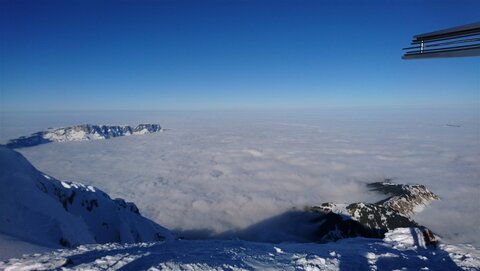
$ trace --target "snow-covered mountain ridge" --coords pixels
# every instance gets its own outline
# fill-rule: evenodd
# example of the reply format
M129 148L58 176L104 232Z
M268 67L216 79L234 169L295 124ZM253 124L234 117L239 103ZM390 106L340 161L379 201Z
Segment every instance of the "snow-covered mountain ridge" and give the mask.
M431 202L440 198L429 190L425 186L414 184L399 184L391 183L389 179L382 182L370 183L366 185L372 190L388 196L387 198L374 203L368 203L360 202L348 204L344 204L324 203L318 206L307 207L305 211L321 215L313 220L318 227L314 235L314 240L319 241L334 241L339 239L359 236L373 238L383 238L388 231L404 227L422 227L423 237L427 243L436 244L435 236L430 230L418 224L411 219L411 215L420 211Z
M112 199L104 192L94 187L75 182L57 180L38 171L19 153L4 147L0 146L0 232L34 243L50 247L73 247L81 244L96 243L119 242L124 243L157 241L172 238L169 231L157 224L141 216L137 207L132 203L126 202L122 199Z
M54 142L83 141L105 139L122 136L137 135L153 133L158 132L162 130L161 126L157 124L140 124L135 127L127 126L128 125L118 126L96 125L85 124L83 125L77 125L68 127L56 128L50 128L44 131L40 131L32 134L29 136L23 136L9 141L5 146L12 148L18 148L34 146L47 143Z

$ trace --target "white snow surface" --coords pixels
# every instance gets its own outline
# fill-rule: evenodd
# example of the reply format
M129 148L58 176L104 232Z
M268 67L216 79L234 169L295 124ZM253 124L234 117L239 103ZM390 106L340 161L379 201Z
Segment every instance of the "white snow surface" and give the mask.
M34 244L8 235L0 234L0 261L5 260L12 258L20 258L22 255L27 254L41 253L54 250L54 248L47 247L39 245Z
M92 243L123 242L155 241L172 237L169 231L153 222L141 216L135 206L120 199L113 200L102 191L91 186L75 182L59 181L38 171L19 153L1 146L0 147L0 233L11 236L18 237L28 242L48 247L73 246Z
M334 243L323 244L303 243L287 243L277 244L259 243L236 240L175 240L153 243L85 245L69 250L59 250L49 253L26 255L21 258L0 262L0 270L49 270L62 268L62 270L250 270L391 270L480 270L480 251L468 245L441 245L437 248L424 247L419 241L416 229L410 228L401 228L390 232L384 240L361 238L344 239Z
M217 234L241 230L287 211L294 207L318 205L324 202L345 203L378 201L383 197L366 190L365 183L392 178L394 182L422 184L441 198L412 219L430 228L450 243L473 243L479 246L480 204L480 124L478 111L450 109L430 110L410 109L402 110L331 110L300 112L103 112L99 113L71 112L60 115L36 114L5 114L0 137L5 140L50 127L59 127L85 123L125 124L146 123L159 123L166 131L139 137L120 137L104 141L53 143L19 150L40 170L59 179L74 180L100 187L112 196L125 198L136 203L145 216L185 237L196 238L209 238ZM452 123L459 127L446 126Z

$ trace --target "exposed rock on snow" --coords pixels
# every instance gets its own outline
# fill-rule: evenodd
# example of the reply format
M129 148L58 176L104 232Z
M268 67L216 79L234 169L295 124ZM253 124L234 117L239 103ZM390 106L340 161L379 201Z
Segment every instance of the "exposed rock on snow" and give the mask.
M411 219L410 214L423 210L418 206L424 206L439 198L421 185L412 185L396 184L389 182L380 182L367 185L383 194L387 194L389 198L373 203L365 203L361 202L346 204L323 203L317 206L294 208L278 215L268 218L241 230L235 231L229 231L216 235L211 235L211 238L225 239L232 238L239 238L243 240L274 243L291 242L318 242L323 243L335 241L341 239L354 237L383 238L387 231L404 227L412 227L419 228L424 235L424 240L434 247L437 243L436 238L430 230L420 225Z
M438 196L428 190L425 186L421 185L394 184L387 180L384 182L378 182L367 184L372 190L391 196L376 203L354 203L347 205L343 204L325 203L319 206L315 206L306 208L307 212L318 213L322 215L312 221L319 225L314 236L317 241L329 241L358 236L374 238L383 238L387 231L403 227L419 227L423 228L410 218L414 213L420 211L433 200L437 200ZM425 237L431 243L436 243L429 229L424 229Z
M407 216L410 216L420 211L427 205L433 201L439 199L439 197L430 191L423 185L414 185L398 184L392 183L388 180L387 181L371 183L367 185L372 191L376 191L390 196L390 197L376 203L378 205L382 205L394 209L400 214Z
M113 200L105 193L97 188L79 183L67 181L59 181L38 171L19 153L4 147L0 147L0 232L6 234L18 237L30 242L52 247L67 247L90 243L120 242L124 243L157 241L171 238L170 232L164 228L140 215L138 208L133 204L120 199Z
M45 131L36 132L29 136L23 136L9 141L5 146L12 148L18 148L34 146L47 143L54 142L83 141L103 139L107 139L115 137L124 136L146 134L158 132L162 129L160 125L156 124L140 124L136 127L126 126L118 126L94 125L86 124L84 125L78 125L69 127L57 128L51 128Z

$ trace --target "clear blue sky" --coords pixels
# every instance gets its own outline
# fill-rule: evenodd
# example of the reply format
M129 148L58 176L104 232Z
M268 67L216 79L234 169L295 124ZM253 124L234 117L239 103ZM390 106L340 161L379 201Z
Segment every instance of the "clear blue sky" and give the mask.
M44 110L153 109L157 110L314 108L345 106L478 106L480 97L480 58L439 59L410 61L401 60L402 47L406 47L414 34L480 21L480 1L230 1L0 1L1 51L1 106L6 110Z

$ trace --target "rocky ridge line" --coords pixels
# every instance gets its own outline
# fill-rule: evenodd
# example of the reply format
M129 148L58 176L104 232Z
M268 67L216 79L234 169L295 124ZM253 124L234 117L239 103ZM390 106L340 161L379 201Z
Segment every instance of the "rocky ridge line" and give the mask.
M162 131L161 125L155 124L140 124L135 127L128 126L126 125L118 126L96 125L85 124L81 125L77 125L68 127L56 128L50 128L44 131L40 131L32 134L29 136L24 136L14 139L8 141L6 146L10 148L16 148L29 147L54 142L83 141L103 139L108 139L121 136L137 135L153 133Z

